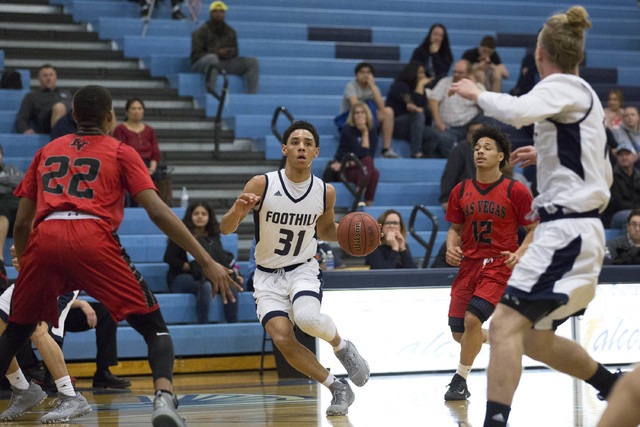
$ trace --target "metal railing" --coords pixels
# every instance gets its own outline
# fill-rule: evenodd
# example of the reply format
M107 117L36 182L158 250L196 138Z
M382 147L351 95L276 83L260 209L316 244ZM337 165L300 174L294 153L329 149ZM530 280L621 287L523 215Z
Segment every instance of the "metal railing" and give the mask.
M156 0L150 0L149 5L149 9L146 16L143 17L144 21L141 36L144 37L148 29L149 24L154 8L155 8ZM192 4L192 2L188 0L183 0L191 16L192 21L197 25L199 21L197 12Z
M368 171L366 167L354 153L346 153L341 160L341 165L338 177L340 181L344 184L347 189L354 197L354 201L351 207L350 212L356 211L361 200L368 183ZM356 166L360 169L362 175L360 180L357 184L348 181L344 173L347 167L352 167L352 165L348 165L348 162L354 162Z
M212 94L218 101L218 106L215 119L214 138L214 150L213 157L216 158L219 156L220 134L222 126L222 111L224 107L224 104L228 94L228 83L229 85L228 77L226 71L216 66L219 70L219 74L223 76L223 86L220 94L213 92Z
M412 210L409 221L409 231L411 235L426 250L424 259L421 268L427 268L428 264L433 248L438 230L438 225L437 218L426 208L422 205L416 205ZM430 238L428 244L415 230L415 222L418 212L421 212L427 216L432 222L432 226Z
M295 121L294 117L285 106L281 105L276 108L273 114L271 124L271 129L272 133L281 144L282 142L282 134L279 133L277 129L277 121L281 113L285 115L292 124ZM286 162L286 158L287 157L283 156L280 162L279 169L284 168Z

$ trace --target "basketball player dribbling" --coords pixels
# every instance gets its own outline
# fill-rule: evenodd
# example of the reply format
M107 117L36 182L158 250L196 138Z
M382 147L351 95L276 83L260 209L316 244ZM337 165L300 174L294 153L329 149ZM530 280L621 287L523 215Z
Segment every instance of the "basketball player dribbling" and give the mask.
M346 415L355 395L345 378L338 380L319 363L315 355L299 342L294 335L294 323L307 334L323 339L331 344L337 357L345 368L351 381L358 386L363 386L369 379L369 368L352 343L341 338L332 319L321 311L322 275L315 257L317 249L317 238L326 241L337 241L337 224L334 219L335 189L310 173L311 163L319 155L319 137L312 124L298 120L283 133L282 152L286 159L285 169L253 177L221 221L220 228L223 234L233 233L249 212L253 210L256 239L255 259L257 266L254 277L254 284L258 318L273 341L291 366L329 388L332 394L331 404L326 411L327 416Z
M177 411L178 402L172 391L174 354L172 341L155 297L119 243L116 233L124 214L124 199L127 190L145 210L154 223L170 238L192 254L225 302L229 298L233 300L230 286L236 286L229 276L230 271L213 261L180 220L160 199L146 167L134 149L106 135L110 129L114 112L110 92L102 86L90 85L80 89L74 96L74 117L78 124L78 132L58 138L39 150L15 193L20 199L13 236L17 263L21 268L13 293L12 310L8 325L0 338L0 372L6 372L17 349L26 342L39 321L47 321L58 327L58 295L78 289L84 290L107 307L116 321L126 319L131 326L143 336L148 347L148 358L153 376L155 393L152 421L154 426L182 426L186 424ZM65 411L73 412L78 402L66 399Z
M605 251L604 229L599 216L609 202L612 171L607 152L603 110L598 97L589 84L578 76L578 67L584 56L584 32L591 26L586 10L580 6L573 6L565 13L550 16L538 36L535 58L541 81L528 93L520 97L481 91L467 79L453 85L450 90L478 103L486 115L518 127L534 123L534 148L520 148L512 154L513 163L537 161L537 181L539 193L531 207L541 217L533 241L514 270L504 294L494 313L489 330L490 356L485 427L505 427L509 416L512 400L520 378L523 353L557 370L586 381L600 391L599 397L606 398L618 377L593 359L578 343L555 335L555 329L570 317L581 314L593 298ZM535 149L537 160L532 156Z
M461 346L459 365L444 396L446 401L467 399L470 395L466 382L467 377L486 337L486 332L481 326L491 316L503 293L512 270L526 250L533 237L533 233L538 221L526 218L531 208L532 197L528 189L521 183L503 176L501 171L509 162L511 145L507 135L501 132L499 128L485 124L472 133L476 177L460 182L450 193L446 217L451 225L447 235L447 245L446 260L449 265L460 266L458 274L451 287L451 301L449 311L449 324L453 337ZM518 247L518 229L521 225L528 231L522 243Z

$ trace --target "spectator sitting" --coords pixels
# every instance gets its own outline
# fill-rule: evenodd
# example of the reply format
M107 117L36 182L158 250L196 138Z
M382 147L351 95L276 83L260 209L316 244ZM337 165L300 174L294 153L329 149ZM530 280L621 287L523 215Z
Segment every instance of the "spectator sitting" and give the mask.
M374 165L374 158L377 141L377 134L373 122L372 114L367 104L363 102L357 102L352 106L344 128L341 130L340 141L335 157L335 161L331 165L332 169L336 172L340 171L341 161L345 154L353 152L367 169L368 175L368 180L366 189L364 194L366 206L372 206L379 178L379 172ZM345 168L344 174L347 180L354 183L359 183L362 178L362 173L360 168L355 165L351 165Z
M541 80L535 62L534 54L532 50L527 50L527 52L523 58L521 64L520 74L516 85L508 92L514 96L520 96L527 93Z
M502 79L508 79L509 75L508 71L502 62L496 51L496 40L491 36L484 36L478 47L468 50L463 53L462 58L470 62L472 66L473 75L477 82L485 84L488 90L498 92L502 92Z
M611 187L611 197L608 205L602 215L604 224L609 226L609 228L620 229L625 227L630 210L640 208L640 170L633 166L638 159L638 152L634 146L627 142L623 142L618 146L616 154L617 160L617 164L613 169L613 183Z
M253 94L258 93L259 70L259 64L257 59L253 57L238 57L238 45L236 31L225 22L225 12L228 8L223 1L215 1L210 4L210 19L192 33L191 60L191 68L193 72L201 73L205 75L206 88L208 92L216 96L216 82L219 68L230 74L244 76L246 93Z
M605 116L605 124L609 129L613 131L621 126L622 120L623 111L622 107L624 99L621 89L613 89L608 92L607 106L604 110Z
M155 132L153 128L143 123L144 113L144 104L142 100L138 98L131 98L125 103L126 116L126 120L115 128L114 137L124 143L133 147L140 155L148 168L150 175L155 174L160 158L160 153Z
M2 162L3 156L3 149L0 145L0 283L0 288L6 289L7 285L6 272L4 265L4 258L3 256L4 246L7 236L11 235L10 231L12 231L18 209L19 199L13 193L24 177L24 173L15 166L6 164Z
M463 180L475 177L476 169L473 153L472 138L473 132L482 126L482 120L475 119L466 125L466 139L457 144L450 154L441 178L441 193L439 199L439 203L446 212L449 196L454 187Z
M471 64L463 58L455 63L453 69L453 76L442 78L432 91L429 97L429 105L433 120L433 127L427 128L431 142L432 152L436 152L441 157L447 158L455 145L459 140L465 137L465 126L481 113L480 108L474 103L461 97L457 94L449 95L451 84L465 78L471 78ZM484 90L482 83L477 83L478 87Z
M71 109L70 107L72 99L71 93L67 90L56 88L57 78L57 74L55 68L49 64L45 64L40 67L38 73L38 78L41 88L31 90L23 99L16 118L15 125L17 133L30 134L40 133L43 134L49 134L53 125Z
M429 133L425 131L425 110L428 111L425 93L425 88L431 79L426 77L424 68L421 64L413 62L405 66L390 88L387 97L387 105L393 109L394 119L394 138L403 139L409 141L411 146L411 158L421 158L431 154Z
M73 101L71 104L71 110L56 122L56 124L52 127L50 135L51 139L53 140L65 135L69 134L73 134L77 133L77 124L73 116ZM117 121L115 112L112 108L112 115L113 119L112 121L111 128L108 134L112 136L114 132L117 125Z
M324 271L327 270L326 259L328 252L331 251L333 256L334 269L340 269L346 267L343 261L338 254L337 251L332 248L330 244L324 241L318 239L317 246L317 251L315 257L319 264L319 268Z
M190 293L196 295L196 306L198 323L208 323L209 310L212 298L212 284L207 279L198 263L183 249L171 240L169 239L163 260L170 266L167 275L167 283L171 292L176 293ZM237 283L242 284L243 280L237 271L234 255L223 249L220 239L220 231L219 224L212 209L206 202L191 202L186 211L183 221L186 226L215 261L234 271L231 275ZM227 323L236 323L238 319L238 303L229 301L224 307L224 312ZM234 289L234 298L237 298L237 293Z
M626 223L626 233L609 240L606 245L606 250L604 264L625 265L635 265L640 264L640 209L632 209L628 215Z
M381 240L381 244L371 253L365 257L365 264L370 266L371 269L389 269L412 268L417 268L409 248L406 242L407 231L405 225L399 212L391 209L386 211L378 218L378 222L382 225L383 236Z
M441 78L447 75L452 64L453 58L450 47L448 35L445 26L439 23L432 25L427 35L423 41L413 52L410 62L417 62L424 66L426 76L432 78L426 87L433 88Z
M172 8L172 19L176 19L181 20L186 18L182 13L180 9L180 5L182 2L182 0L171 0ZM139 0L140 6L140 17L147 17L150 11L151 0Z
M618 144L625 144L633 146L636 152L640 154L640 116L637 108L632 106L623 109L622 122L618 128L613 131L616 140ZM640 163L636 163L636 167L640 168Z
M346 116L354 104L358 102L365 102L369 105L373 115L376 128L380 130L382 134L382 157L393 158L399 157L390 146L393 133L393 127L394 121L393 110L385 104L379 89L375 83L374 68L370 63L362 62L355 67L355 80L348 82L344 89L340 115L336 119L336 123L340 129L342 125L341 121L346 119Z

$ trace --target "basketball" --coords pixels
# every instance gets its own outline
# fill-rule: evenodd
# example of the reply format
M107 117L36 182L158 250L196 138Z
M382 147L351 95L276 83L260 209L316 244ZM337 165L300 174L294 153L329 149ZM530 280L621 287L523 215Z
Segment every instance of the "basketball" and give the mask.
M355 256L364 256L374 251L379 244L381 235L380 231L380 227L376 219L367 213L359 212L352 212L344 217L338 225L337 234L338 243L343 250L349 254Z

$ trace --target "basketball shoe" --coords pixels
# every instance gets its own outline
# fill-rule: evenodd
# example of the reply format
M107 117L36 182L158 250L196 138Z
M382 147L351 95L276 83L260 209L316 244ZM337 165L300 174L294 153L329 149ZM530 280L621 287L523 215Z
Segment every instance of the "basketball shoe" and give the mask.
M329 386L332 396L331 405L327 408L326 413L327 416L337 416L346 415L348 412L348 407L352 404L355 399L355 396L348 383L345 379L340 379Z
M355 346L350 341L346 341L346 347L335 353L336 356L339 360L346 370L350 379L356 386L361 387L367 382L370 376L370 372L368 364L364 358L359 354Z
M466 380L458 374L456 373L453 377L450 384L448 385L449 389L444 395L444 399L448 401L455 400L466 400L470 396L470 392L468 390Z
M152 416L152 425L155 427L181 427L186 426L184 419L180 417L177 411L178 403L176 396L158 389L155 394L154 405L154 410Z
M28 389L23 390L12 387L12 393L7 410L0 414L0 421L10 421L18 419L20 417L26 412L43 402L47 396L40 386L31 381Z
M58 393L58 403L51 411L40 419L42 423L62 423L87 414L92 411L90 406L84 396L76 392L76 396L68 396Z

